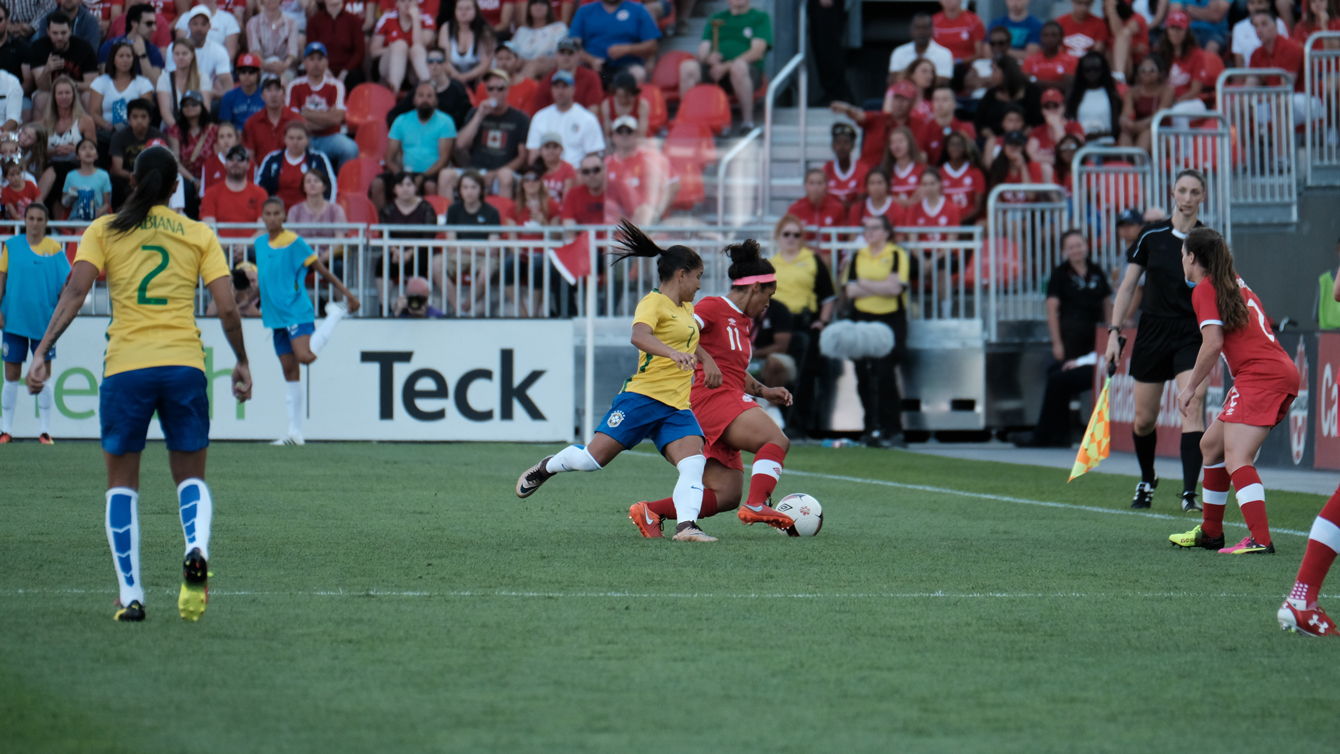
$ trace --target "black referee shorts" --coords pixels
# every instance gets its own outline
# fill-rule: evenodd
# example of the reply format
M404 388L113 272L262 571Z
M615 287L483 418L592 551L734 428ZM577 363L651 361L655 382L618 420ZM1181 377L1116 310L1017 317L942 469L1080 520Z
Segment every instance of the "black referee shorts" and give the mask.
M1194 317L1180 318L1162 318L1146 315L1141 316L1131 357L1130 374L1138 382L1161 383L1174 379L1176 375L1194 368L1202 340L1200 332Z

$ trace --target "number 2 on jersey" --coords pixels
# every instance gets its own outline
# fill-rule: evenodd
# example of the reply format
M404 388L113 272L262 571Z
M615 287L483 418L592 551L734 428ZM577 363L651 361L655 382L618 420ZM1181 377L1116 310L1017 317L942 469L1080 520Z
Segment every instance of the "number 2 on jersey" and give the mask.
M148 289L152 281L168 267L170 259L167 250L160 246L145 245L140 250L155 252L160 255L161 259L160 263L142 279L138 289L137 303L142 305L163 306L168 304L167 298L151 298L148 294Z
M1247 306L1251 309L1255 310L1259 325L1266 337L1273 343L1277 340L1266 323L1266 319L1263 311L1259 308L1254 300L1247 298Z

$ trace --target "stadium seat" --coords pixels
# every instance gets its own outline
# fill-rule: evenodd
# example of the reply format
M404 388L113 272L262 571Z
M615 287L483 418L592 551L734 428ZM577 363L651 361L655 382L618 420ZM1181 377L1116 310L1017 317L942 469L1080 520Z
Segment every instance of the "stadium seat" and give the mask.
M709 128L703 124L675 122L671 127L663 146L663 153L671 165L672 170L680 179L680 189L671 207L677 210L692 210L705 199L705 188L702 175L705 166L716 160L715 145Z
M448 200L444 197L439 195L427 195L423 197L425 201L431 205L438 217L440 223L445 223L445 218L449 204Z
M661 132L666 126L669 120L668 111L664 95L661 89L655 86L647 86L642 88L640 97L648 102L649 106L648 119L648 136L653 136Z
M373 120L359 128L355 137L359 148L359 157L368 158L380 163L384 160L388 146L388 129L383 120Z
M381 173L380 162L363 156L354 160L351 160L341 167L337 180L337 187L340 194L356 193L366 198L371 182Z
M513 199L506 197L495 195L488 195L485 199L487 203L496 208L500 214L500 218L505 224L509 221L515 224L515 204Z
M337 197L337 203L344 209L347 221L351 223L366 225L377 224L379 220L376 210L365 194L351 193L340 193Z
M680 82L679 73L680 65L684 60L693 59L693 55L689 52L676 50L666 52L657 62L651 78L651 85L662 90L666 102L677 102L680 98L679 88Z
M731 123L730 103L724 91L718 86L711 84L699 84L688 91L683 98L676 116L676 123L694 123L706 126L715 134L722 134Z
M766 73L762 77L761 81L754 93L753 101L757 102L765 97L767 89L769 85L769 80ZM740 106L739 97L733 93L729 97L730 103L734 106Z
M371 83L357 85L350 93L346 102L346 123L354 132L363 125L375 121L385 122L386 116L394 106L396 101L395 95L382 85Z

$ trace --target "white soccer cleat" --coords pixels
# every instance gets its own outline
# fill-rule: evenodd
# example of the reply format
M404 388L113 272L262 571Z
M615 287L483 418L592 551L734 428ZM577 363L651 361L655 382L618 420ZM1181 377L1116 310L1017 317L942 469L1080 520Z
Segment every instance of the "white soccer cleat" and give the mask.
M292 434L280 438L270 444L273 446L303 446L305 443L303 436L299 434Z

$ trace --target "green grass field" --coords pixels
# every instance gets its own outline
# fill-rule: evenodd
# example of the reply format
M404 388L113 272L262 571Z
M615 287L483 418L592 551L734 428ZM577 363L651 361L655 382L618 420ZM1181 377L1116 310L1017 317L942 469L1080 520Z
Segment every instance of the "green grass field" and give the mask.
M1339 644L1282 633L1273 615L1295 574L1320 497L1271 491L1268 502L1279 555L1243 558L1174 550L1165 538L1194 524L1175 509L1174 489L1159 491L1152 517L1127 510L1134 480L1094 473L1066 486L1064 471L858 449L793 451L779 494L806 490L826 504L822 535L799 541L722 516L702 524L722 541L706 546L642 540L625 515L632 501L669 495L675 471L655 456L624 456L602 473L564 475L523 503L511 492L516 476L546 451L539 446L335 444L290 448L220 443L211 448L210 479L216 505L210 609L197 625L176 616L182 538L162 444L146 452L140 512L148 620L138 625L111 621L115 581L103 526L104 480L98 445L65 441L51 449L24 442L0 451L0 751L223 752L539 752L1174 751L1335 751L1340 737Z

